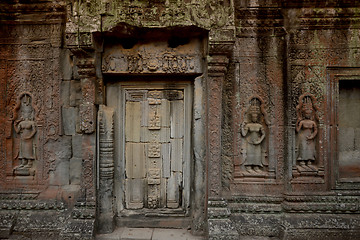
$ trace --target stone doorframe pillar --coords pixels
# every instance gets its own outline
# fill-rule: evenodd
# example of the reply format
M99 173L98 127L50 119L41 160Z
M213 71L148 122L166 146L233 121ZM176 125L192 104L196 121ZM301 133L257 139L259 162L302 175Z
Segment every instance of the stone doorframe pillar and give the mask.
M223 84L228 70L229 58L232 52L234 42L225 42L209 43L210 49L208 59L208 79L207 83L208 91L208 108L207 112L208 120L208 126L207 130L208 140L208 206L207 210L208 220L208 227L209 239L238 239L238 233L231 223L230 217L230 211L227 206L227 202L223 197L221 149L222 127L222 100Z
M115 226L114 217L114 205L113 201L114 191L114 109L107 107L104 105L100 105L98 115L98 148L99 156L98 160L99 172L98 180L101 187L98 191L98 213L99 231L104 233L113 232Z
M208 57L208 79L207 83L208 87L208 128L209 156L208 161L209 171L208 179L209 177L209 198L221 196L221 167L221 133L222 111L222 90L223 84L227 70L227 66L229 61L228 56L224 55L210 53Z
M81 165L80 192L71 213L71 219L66 227L60 235L65 239L72 239L75 234L79 234L85 239L89 239L93 238L96 214L96 133L96 82L97 80L94 53L94 49L90 47L75 47L70 49L75 59L75 64L77 71L75 78L80 82L81 96L76 97L78 101L79 114L78 116L76 130L80 137L80 143L77 143L80 149L74 149L81 153Z

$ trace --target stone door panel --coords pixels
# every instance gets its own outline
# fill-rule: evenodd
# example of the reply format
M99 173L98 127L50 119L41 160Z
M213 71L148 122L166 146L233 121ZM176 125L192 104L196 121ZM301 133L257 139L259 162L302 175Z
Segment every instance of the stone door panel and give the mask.
M182 198L184 163L183 159L184 145L184 129L185 125L184 110L184 90L172 89L153 89L149 90L139 89L125 89L125 137L125 186L125 205L127 209L135 209L148 208L152 209L163 208L169 208L174 209L182 207Z

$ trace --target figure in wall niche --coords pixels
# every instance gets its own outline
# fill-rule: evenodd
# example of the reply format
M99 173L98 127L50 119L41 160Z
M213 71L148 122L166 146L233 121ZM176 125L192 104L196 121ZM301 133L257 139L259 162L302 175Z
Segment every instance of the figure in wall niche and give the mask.
M17 158L21 162L18 166L14 168L14 175L19 176L26 176L35 175L35 172L33 168L33 163L36 158L35 148L34 137L37 131L36 126L34 119L34 109L32 105L32 96L28 93L22 93L19 98L17 105L15 109L15 114L14 129L16 133L19 137L19 144Z
M308 94L302 94L299 99L299 104L297 107L297 120L296 124L297 140L297 168L299 172L310 171L317 171L317 167L313 165L316 159L316 142L315 140L318 132L316 120L316 115L313 103L315 99L312 95Z
M245 140L244 145L242 150L243 158L243 165L246 171L245 175L265 175L264 168L268 165L266 161L266 152L267 147L266 140L266 129L267 120L263 105L261 98L257 97L253 97L250 101L250 106L245 114L243 123L241 125L241 134Z

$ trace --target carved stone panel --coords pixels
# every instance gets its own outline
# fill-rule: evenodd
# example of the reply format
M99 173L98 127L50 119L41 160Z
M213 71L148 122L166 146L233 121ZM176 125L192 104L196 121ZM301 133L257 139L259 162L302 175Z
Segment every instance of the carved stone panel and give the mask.
M240 130L242 138L242 142L241 146L239 146L241 154L240 169L237 169L237 176L248 178L269 178L268 145L269 134L268 127L269 124L266 109L265 111L263 100L258 96L253 96L249 101L247 110L244 112L243 121L240 126Z
M7 33L0 36L0 63L1 107L0 112L1 124L1 144L0 185L5 189L12 188L16 189L25 188L29 191L35 191L46 188L49 181L50 172L54 170L56 165L56 151L50 147L59 138L60 130L60 76L59 72L60 64L60 54L57 40L61 38L61 24L40 24L8 25L4 24ZM34 41L40 37L42 41Z
M295 150L296 162L295 166L293 166L293 176L296 177L312 176L316 176L321 173L318 166L319 165L318 158L317 147L318 122L316 100L314 96L305 92L299 99L299 103L296 109L297 113L296 130L296 146Z
M181 207L182 196L179 193L179 189L183 189L182 180L175 177L183 174L183 167L184 121L184 110L183 91L179 91L172 94L167 90L157 89L153 90L125 90L126 99L125 106L125 140L126 184L128 185L125 192L127 204L127 208L131 209L146 208L152 209L161 208L176 208ZM172 134L161 137L147 137L145 136L163 135L162 129L169 129ZM142 97L134 99L134 93L141 93ZM163 119L168 119L169 125L165 120L163 125ZM163 199L167 196L171 196L171 199ZM147 109L143 113L142 109ZM138 200L138 204L134 203Z
M316 98L311 93L304 93L299 97L298 104L296 107L297 118L295 126L295 148L292 170L293 182L303 183L308 182L316 182L321 183L324 176L324 166L322 161L320 161L321 152L319 150L320 146L319 141L319 127L318 108Z
M135 84L110 86L108 95L109 99L117 90L117 95L122 95L124 100L118 108L116 115L121 124L115 130L116 137L119 148L115 149L116 155L121 156L115 165L125 166L124 178L115 180L115 188L124 188L124 208L129 210L156 211L163 209L186 210L189 203L188 192L190 188L188 179L190 178L190 137L189 107L191 103L190 97L185 97L189 90L189 85L180 84L169 89L160 84L151 84L143 88L139 82ZM110 101L110 105L119 103ZM116 184L124 181L124 185Z
M114 51L114 48L105 51L103 58L102 70L104 74L121 73L128 73L133 74L146 73L157 74L161 73L186 74L194 74L203 72L200 59L201 52L195 51L193 49L198 47L201 41L193 40L187 43L179 45L180 46L169 47L167 41L160 41L155 44L141 43L136 44L130 48L119 45Z
M14 138L16 152L14 161L18 161L20 162L13 165L17 166L13 168L13 172L14 176L35 176L35 168L34 164L37 158L36 155L36 147L37 149L36 139L37 125L34 118L35 114L34 108L32 104L32 96L28 93L22 93L19 97L17 105L15 108L14 120L13 127L17 135L15 139Z

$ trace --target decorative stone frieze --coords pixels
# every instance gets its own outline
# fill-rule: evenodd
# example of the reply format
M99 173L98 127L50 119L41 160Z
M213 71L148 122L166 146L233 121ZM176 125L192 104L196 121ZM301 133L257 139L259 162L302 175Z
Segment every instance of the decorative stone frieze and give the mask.
M191 45L195 46L199 44L199 42L193 42L184 46L179 46L176 48L168 48L166 41L161 44L153 45L154 44L136 45L130 49L124 49L121 45L116 51L106 52L103 57L102 70L104 74L124 74L128 73L133 74L198 74L202 72L202 64L198 55L202 53L196 52L192 52Z

